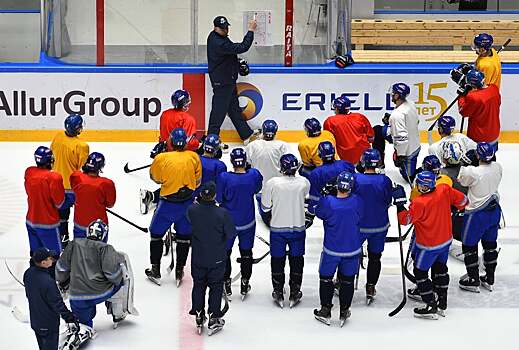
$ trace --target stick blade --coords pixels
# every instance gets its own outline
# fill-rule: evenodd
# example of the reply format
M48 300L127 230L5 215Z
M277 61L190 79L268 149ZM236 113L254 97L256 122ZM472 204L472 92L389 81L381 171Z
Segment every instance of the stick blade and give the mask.
M392 311L387 315L390 317L392 317L399 313L402 310L406 303L407 299L405 296L404 298L400 304Z
M127 162L124 167L124 171L125 173L129 173L130 171L128 164Z

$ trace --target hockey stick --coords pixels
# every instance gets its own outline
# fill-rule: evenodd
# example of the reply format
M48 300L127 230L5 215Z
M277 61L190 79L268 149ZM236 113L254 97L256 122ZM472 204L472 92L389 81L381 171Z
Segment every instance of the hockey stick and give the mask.
M25 286L15 275L10 268L8 264L6 259L4 259L4 263L6 267L6 268L11 276L13 277L15 281L21 285L21 286L25 288Z
M169 236L170 234L170 240L169 240L171 256L171 260L170 264L167 269L168 274L169 274L173 271L175 264L174 247L173 245L175 241L175 236L172 232L170 227L170 229L168 233Z
M260 257L258 258L254 258L252 261L253 264L256 264L260 262L270 254L270 250L269 250ZM231 283L233 283L239 279L241 278L241 271L240 271L231 279ZM270 243L262 237L258 235L256 235L257 238L268 246L270 247ZM239 256L236 260L236 262L241 264L242 262L242 258L240 257Z
M427 134L428 132L428 143L430 146L433 142L433 138L432 134L433 130L439 119L445 115L459 99L461 96L461 94L458 94L454 100L447 106L445 110L440 113L440 114L436 119L431 125L428 129ZM463 124L463 118L462 120L462 126Z
M398 237L386 237L385 239L385 243L388 243L399 242L400 238ZM404 241L405 241L407 237L412 230L414 226L412 224L407 231L402 237L401 239Z
M405 266L405 270L404 272L407 279L412 283L416 284L416 279L414 275L408 270L409 261L411 256L412 247L414 244L415 236L414 238L414 233L413 233L410 244L409 245L404 266Z
M136 224L123 217L118 214L107 208L106 211L111 214L123 221L138 229L143 232L147 233L148 232L148 228L143 227L139 226Z
M404 265L403 249L402 238L401 226L399 222L398 221L398 216L397 218L398 225L399 243L400 256L401 270L402 283L403 295L402 300L398 306L392 311L387 316L392 317L399 313L405 305L407 301L406 285L405 280L405 274L404 270L406 269Z
M125 173L129 173L144 169L151 167L151 164L139 167L134 169L131 169L128 167L128 163L126 163L124 167L124 171Z

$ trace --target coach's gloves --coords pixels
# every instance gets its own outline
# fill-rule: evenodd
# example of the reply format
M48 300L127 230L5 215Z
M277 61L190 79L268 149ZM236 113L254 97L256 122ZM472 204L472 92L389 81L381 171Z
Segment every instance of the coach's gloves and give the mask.
M310 213L307 210L305 213L305 228L307 229L312 226L315 215Z
M396 185L396 186L392 188L392 190L393 204L397 206L397 207L405 205L407 203L407 199L405 191L402 185Z
M150 158L154 159L157 155L166 151L167 147L167 145L165 141L164 141L156 144L150 153Z
M250 73L250 69L248 63L245 59L239 58L239 75L242 76L246 76Z

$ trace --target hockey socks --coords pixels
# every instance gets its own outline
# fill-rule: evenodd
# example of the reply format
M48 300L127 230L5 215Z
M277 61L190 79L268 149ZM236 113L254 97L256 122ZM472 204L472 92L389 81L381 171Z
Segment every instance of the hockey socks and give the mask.
M376 285L378 281L380 275L381 269L381 259L382 253L373 253L368 251L368 255L367 278L367 283L372 285Z
M339 293L339 297L341 308L345 308L349 309L351 305L353 297L354 291L354 276L345 276L340 273L339 272L338 276L340 284Z

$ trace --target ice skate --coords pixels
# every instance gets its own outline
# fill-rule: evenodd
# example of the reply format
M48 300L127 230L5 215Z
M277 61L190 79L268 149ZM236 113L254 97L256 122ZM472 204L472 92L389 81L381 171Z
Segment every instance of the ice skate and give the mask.
M374 301L376 293L375 285L371 284L366 284L366 305L368 305L368 306Z
M208 325L208 335L210 336L219 332L223 329L223 327L225 324L225 320L224 320L221 318L214 318L210 316L210 317Z
M326 306L322 305L320 310L316 309L314 309L314 315L315 319L329 326L330 326L331 322L331 306Z
M144 215L148 213L151 204L153 200L153 193L149 191L144 189L140 189L140 213Z
M421 318L433 320L437 320L438 318L438 309L436 305L434 305L426 304L425 306L418 308L414 308L414 316L418 318Z
M60 345L59 350L76 350L86 342L91 339L95 338L96 334L93 329L85 325L81 324L78 329L75 325L69 326L68 330L64 340L62 344Z
M284 300L283 291L279 290L275 290L272 292L272 296L276 305L283 309L284 307Z
M349 308L341 307L340 312L339 318L340 322L340 327L342 328L344 325L347 319L351 316L351 312Z
M231 279L226 279L224 282L224 290L227 297L230 297L232 294Z
M196 315L195 320L197 329L197 333L200 335L202 333L204 325L207 319L205 315L205 313L202 309L202 311L196 311Z
M488 275L483 275L485 276L480 276L480 283L482 287L491 292L493 291L493 286L494 282L493 278L488 277Z
M145 270L145 273L148 279L154 283L160 286L161 284L160 264L152 264L152 267Z
M182 266L177 265L176 269L175 270L175 276L176 284L177 288L180 287L182 280L184 276L184 267Z
M480 293L480 281L468 276L469 275L466 275L459 279L459 287L463 290L469 291L475 293Z
M411 299L417 301L422 302L422 299L419 292L418 288L416 286L412 288L409 288L407 291L407 296Z
M122 315L117 317L114 315L112 315L113 323L113 329L117 329L120 322L121 322L126 319L127 313L125 313Z
M245 279L242 279L241 281L240 292L242 301L244 301L251 289L251 287L249 283L249 280Z
M294 291L292 291L290 292L289 301L289 308L292 308L299 304L303 295L302 292L298 289Z

